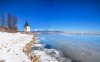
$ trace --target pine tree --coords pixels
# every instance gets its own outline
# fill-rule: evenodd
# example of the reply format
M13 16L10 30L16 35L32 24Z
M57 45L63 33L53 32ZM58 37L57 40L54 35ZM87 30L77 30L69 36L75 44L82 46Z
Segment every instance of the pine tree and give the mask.
M8 19L7 24L9 29L12 29L12 17L10 13L8 13Z
M12 26L15 31L16 29L17 31L17 23L18 21L16 16L13 16L13 20L12 23L13 21Z

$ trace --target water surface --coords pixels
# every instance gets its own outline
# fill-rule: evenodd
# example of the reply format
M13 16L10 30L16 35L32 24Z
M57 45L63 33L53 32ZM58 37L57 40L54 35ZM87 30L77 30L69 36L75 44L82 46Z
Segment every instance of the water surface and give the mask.
M40 34L42 35L38 35L37 37L40 41L41 42L49 45L53 48L57 49L63 52L65 56L74 59L72 60L76 60L82 62L100 62L100 36L98 35L68 35L54 34Z

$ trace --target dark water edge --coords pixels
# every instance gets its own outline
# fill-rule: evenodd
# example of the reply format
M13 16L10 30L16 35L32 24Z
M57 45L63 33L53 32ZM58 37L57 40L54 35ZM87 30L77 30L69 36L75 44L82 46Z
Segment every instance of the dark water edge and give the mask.
M40 42L41 44L45 44L45 47L44 48L50 49L54 47L51 47L51 45L43 43L44 42Z

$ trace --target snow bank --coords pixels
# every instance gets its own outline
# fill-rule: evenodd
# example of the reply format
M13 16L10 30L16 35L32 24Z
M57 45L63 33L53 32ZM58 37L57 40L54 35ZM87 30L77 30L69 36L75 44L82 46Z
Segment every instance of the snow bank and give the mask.
M0 32L0 61L11 62L31 62L29 58L28 60L28 56L27 56L23 53L23 49L25 46L25 45L31 41L33 36L24 34L17 33L11 34L13 33L4 33Z

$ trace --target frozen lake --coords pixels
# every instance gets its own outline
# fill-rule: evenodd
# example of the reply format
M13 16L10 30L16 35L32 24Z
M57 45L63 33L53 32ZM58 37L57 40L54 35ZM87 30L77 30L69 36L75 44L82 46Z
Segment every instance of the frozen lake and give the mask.
M46 44L52 47L53 48L57 49L58 50L62 51L65 56L74 59L72 60L76 60L82 62L100 62L100 36L98 35L99 36L93 35L67 35L53 34L40 34L42 35L38 35L37 37L40 41L41 42Z

